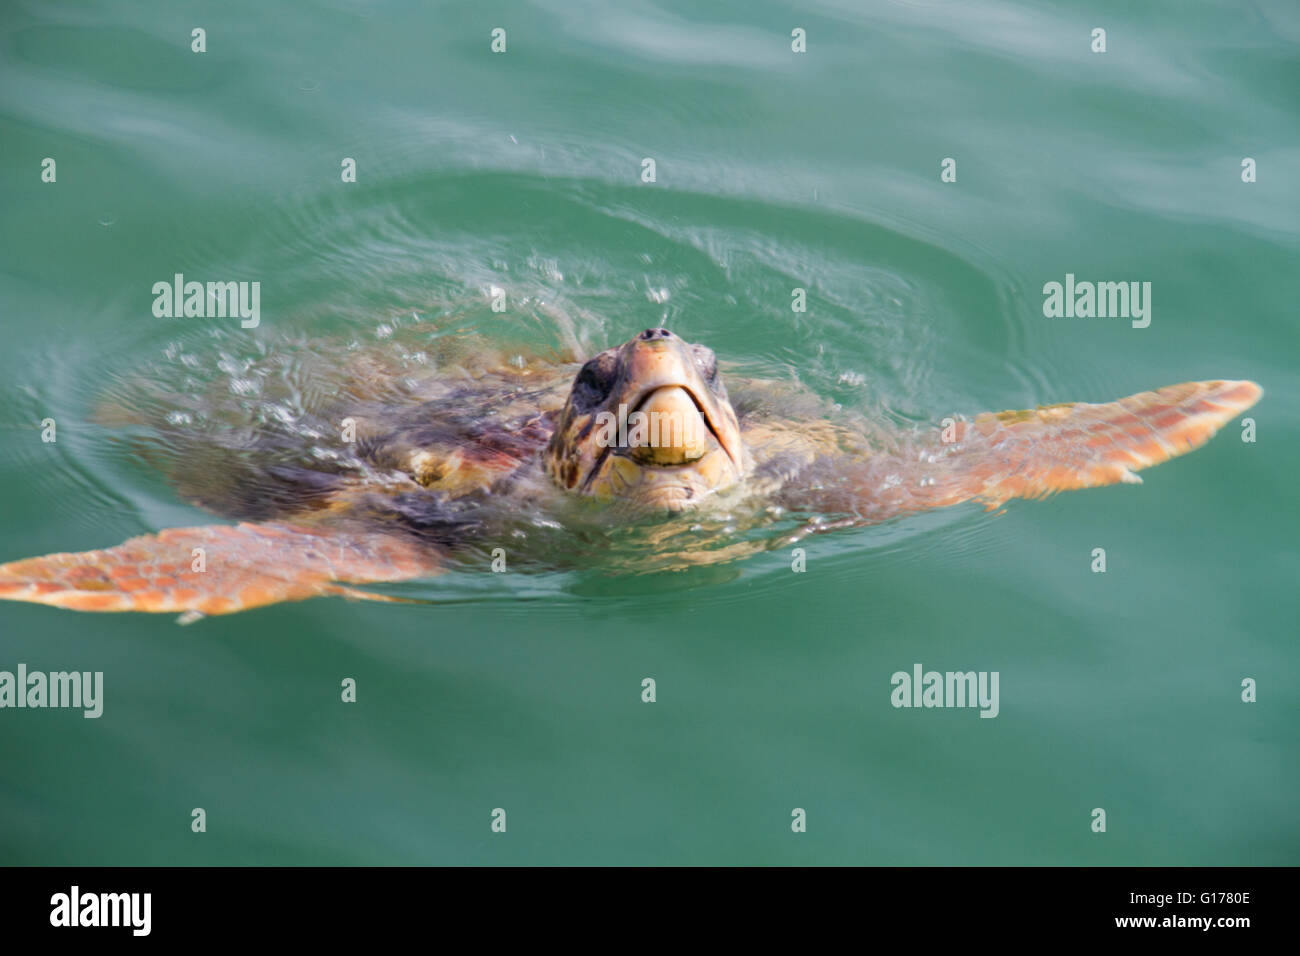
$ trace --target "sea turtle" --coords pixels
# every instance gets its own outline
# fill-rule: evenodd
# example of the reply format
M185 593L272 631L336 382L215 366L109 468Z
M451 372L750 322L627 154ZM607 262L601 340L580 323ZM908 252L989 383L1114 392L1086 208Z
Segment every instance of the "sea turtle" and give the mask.
M1072 403L944 420L943 426L891 430L832 405L799 384L730 376L730 396L712 350L653 327L580 363L463 349L456 363L441 356L424 378L396 388L387 368L360 357L330 389L303 387L316 409L285 413L293 428L276 427L275 416L235 423L211 414L196 432L191 414L172 411L167 441L188 442L184 454L171 458L173 477L186 497L240 523L169 529L103 550L48 555L0 565L0 597L86 611L182 612L182 620L323 595L402 600L353 586L428 577L446 566L484 566L491 558L520 555L525 568L563 567L577 553L598 554L611 538L634 530L635 547L610 569L681 568L730 560L832 529L876 523L901 515L977 499L992 510L1013 497L1036 498L1061 490L1140 481L1134 472L1195 449L1261 396L1253 381L1189 381L1102 404Z

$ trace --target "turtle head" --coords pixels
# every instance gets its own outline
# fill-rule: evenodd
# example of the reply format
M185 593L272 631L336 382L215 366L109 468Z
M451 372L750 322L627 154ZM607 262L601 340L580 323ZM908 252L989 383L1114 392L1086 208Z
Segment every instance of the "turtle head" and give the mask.
M562 488L603 501L624 501L653 510L679 511L693 506L708 494L734 484L743 476L745 455L736 416L719 375L714 352L703 346L689 344L666 329L647 329L625 344L607 350L588 360L577 374L546 450L546 470Z

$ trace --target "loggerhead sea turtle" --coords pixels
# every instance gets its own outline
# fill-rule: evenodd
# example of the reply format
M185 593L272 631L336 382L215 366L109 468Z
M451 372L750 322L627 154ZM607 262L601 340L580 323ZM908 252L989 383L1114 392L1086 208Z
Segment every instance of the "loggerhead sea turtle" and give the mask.
M1036 498L1062 490L1141 481L1134 472L1197 448L1262 394L1251 381L1204 381L1173 385L1104 404L1071 403L975 416L918 431L888 430L826 403L799 385L732 376L730 398L713 352L657 327L577 364L538 359L470 362L439 370L399 399L381 386L316 389L317 423L344 421L354 431L333 452L284 457L285 443L318 444L325 427L276 433L272 455L262 433L222 458L223 440L191 447L178 483L189 498L241 523L170 529L103 550L48 555L0 565L0 597L86 611L182 612L182 620L323 595L402 600L349 586L427 577L471 553L480 568L489 554L516 554L529 534L544 536L547 546L531 567L563 567L565 554L598 551L612 535L637 527L641 558L629 571L724 562L820 531L875 523L906 514L977 499L991 509L1014 497ZM383 377L373 365L356 373L359 381ZM657 434L638 425L656 417L665 425Z

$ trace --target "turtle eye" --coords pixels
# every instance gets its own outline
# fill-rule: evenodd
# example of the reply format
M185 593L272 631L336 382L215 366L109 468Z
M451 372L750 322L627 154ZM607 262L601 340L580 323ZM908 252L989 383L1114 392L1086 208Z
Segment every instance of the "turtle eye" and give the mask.
M602 400L608 396L612 383L611 371L606 364L597 359L592 359L583 366L576 378L572 389L575 403L584 407L588 407Z

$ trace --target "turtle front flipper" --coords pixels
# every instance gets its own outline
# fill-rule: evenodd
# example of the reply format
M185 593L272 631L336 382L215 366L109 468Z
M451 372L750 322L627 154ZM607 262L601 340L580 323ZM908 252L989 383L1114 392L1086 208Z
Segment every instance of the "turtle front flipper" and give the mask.
M386 596L357 591L343 585L407 580L436 572L437 558L428 548L400 537L343 528L275 522L168 529L154 535L138 536L110 549L46 555L0 565L0 599L29 601L83 611L132 611L216 615L325 594L388 600Z
M992 510L1012 498L1042 498L1059 491L1141 481L1136 472L1198 448L1234 417L1257 402L1263 390L1251 381L1206 381L1172 385L1103 404L1073 403L1044 406L1030 410L980 414L970 421L947 421L943 430L918 441L902 441L896 449L850 465L832 466L816 478L817 491L795 497L795 504L853 516L846 523L865 524L902 514L977 500Z

